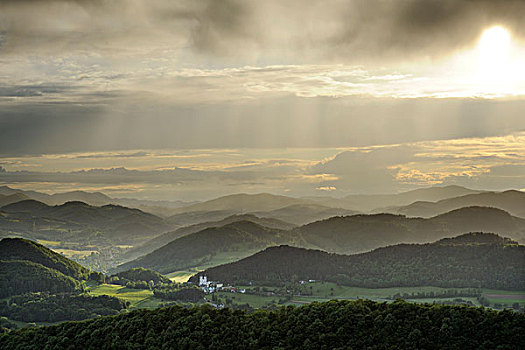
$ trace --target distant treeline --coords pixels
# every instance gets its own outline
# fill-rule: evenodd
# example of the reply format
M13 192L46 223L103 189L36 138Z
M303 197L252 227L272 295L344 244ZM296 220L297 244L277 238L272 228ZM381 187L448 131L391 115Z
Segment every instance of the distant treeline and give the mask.
M389 349L525 349L525 315L506 310L499 312L487 309L458 306L422 305L398 301L390 304L359 300L355 301L333 301L298 307L285 307L272 311L261 310L251 313L229 309L215 309L209 306L187 308L176 306L153 310L139 310L116 316L104 317L82 322L69 322L54 326L16 330L0 336L0 348L7 349L156 349Z
M479 298L482 294L482 290L478 289L474 289L470 288L470 289L449 290L437 291L420 291L409 293L397 293L391 296L389 299L397 299L401 298L406 299L414 299L437 298L445 298L468 297L474 297Z

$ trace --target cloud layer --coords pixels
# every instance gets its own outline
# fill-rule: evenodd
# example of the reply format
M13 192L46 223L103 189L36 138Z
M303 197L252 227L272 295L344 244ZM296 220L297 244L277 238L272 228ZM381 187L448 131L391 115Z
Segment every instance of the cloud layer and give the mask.
M521 186L524 148L516 146L516 139L523 143L525 99L525 2L518 0L324 0L320 1L192 0L0 0L0 166L0 181L25 186L66 189L77 187L115 191L124 195L139 191L144 197L180 196L191 199L242 191L266 191L307 195L318 193L389 192L410 187L442 183L454 183L498 189ZM483 30L495 25L506 27L512 37L508 62L483 67L477 44Z
M357 58L392 57L435 57L471 44L483 28L496 24L506 25L517 37L525 36L521 20L525 17L525 4L519 0L405 0L391 1L369 0L279 1L231 0L223 1L201 0L197 1L141 0L126 1L78 0L0 1L0 28L3 32L2 51L14 53L22 51L52 53L63 51L86 50L92 52L137 53L161 48L186 51L216 58L272 61L276 59L294 61L352 61Z
M525 182L525 132L501 137L474 138L423 142L341 149L276 149L204 150L183 151L163 150L62 154L28 157L16 157L4 158L0 162L5 171L0 171L0 182L14 186L50 191L75 189L98 190L115 195L146 198L195 200L239 192L267 192L300 196L318 195L328 191L337 196L353 193L386 193L439 184L457 184L480 189L504 190L509 188L522 189Z

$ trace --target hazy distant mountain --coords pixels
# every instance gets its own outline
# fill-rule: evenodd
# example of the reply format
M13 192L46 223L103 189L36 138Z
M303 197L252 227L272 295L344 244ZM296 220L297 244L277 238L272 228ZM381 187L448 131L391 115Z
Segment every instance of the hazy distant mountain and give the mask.
M188 212L176 214L167 218L167 222L177 227L183 227L203 223L208 222L219 221L223 220L228 217L240 214L236 211L226 210L217 210L213 211L202 211Z
M21 194L25 195L25 199L32 199L51 205L58 205L63 204L69 201L81 201L93 205L104 205L112 202L111 198L99 192L74 191L54 194L48 194L35 191L30 191L14 189L4 186L0 186L0 194Z
M299 225L303 225L312 222L336 216L356 215L358 212L345 209L328 207L316 204L296 204L270 211L260 212L253 213L256 215L262 217L273 218Z
M211 227L195 233L179 238L140 258L118 266L119 271L125 270L135 267L149 268L162 273L208 264L212 266L224 262L234 261L247 256L267 247L285 243L292 244L296 239L291 232L268 228L249 221L237 221L221 227Z
M272 218L300 225L322 219L337 215L351 215L357 213L354 211L338 208L333 205L326 206L314 203L309 200L268 194L263 193L261 194L237 194L218 198L179 209L180 213L168 218L170 223L183 226L210 221L214 221L221 220L232 215L250 213L259 217Z
M73 192L60 193L54 194L50 196L51 203L47 202L52 205L60 205L72 201L78 201L86 203L92 205L104 205L112 203L112 199L104 194L99 192L95 192L91 193L83 191L71 191Z
M137 209L132 209L115 205L106 205L101 207L91 206L82 202L68 202L62 205L52 206L33 200L27 200L10 204L1 208L0 231L18 233L30 237L45 239L70 241L87 240L94 240L98 242L129 244L144 241L173 228L161 218Z
M292 205L309 203L306 201L301 199L264 193L258 194L235 194L222 197L185 207L179 209L179 213L211 211L229 211L235 213L243 213L267 211L275 210L281 208Z
M472 194L438 201L434 203L430 202L416 202L406 206L391 209L392 212L414 217L429 217L437 215L456 209L469 206L484 206L498 208L506 211L515 216L525 218L525 192L513 190L502 192L488 192L476 194Z
M360 215L341 217L335 217L325 220L312 223L298 228L304 240L312 247L342 254L358 253L384 246L401 243L422 243L453 236L466 232L493 232L525 242L525 219L514 217L503 211L498 209L482 207L468 207L428 219L406 217L401 215L385 214Z
M232 215L220 221L206 222L183 227L173 231L167 232L147 242L124 253L120 258L123 261L130 260L149 253L167 244L176 239L202 230L211 227L219 227L239 221L249 221L271 229L286 230L292 229L296 226L280 220L269 218L260 218L251 214L243 214L239 215Z
M493 234L465 234L457 237L445 239L429 244L418 245L414 244L403 244L377 249L371 252L351 256L331 254L316 250L309 250L286 246L272 247L240 261L207 269L196 276L205 275L212 280L233 283L261 282L267 284L278 284L295 280L307 280L311 279L336 282L343 285L372 288L385 287L413 286L464 287L525 290L525 271L522 266L525 259L525 247L507 238L503 238Z
M383 214L336 217L312 223L287 231L275 231L250 222L235 223L220 227L209 228L174 240L142 258L136 259L118 268L144 267L154 269L164 273L192 266L216 264L221 259L234 260L234 257L245 256L255 247L270 245L276 238L259 240L255 237L269 237L264 232L272 232L282 244L289 244L307 248L314 248L341 254L360 253L384 246L402 243L424 243L447 237L451 237L461 233L478 231L494 232L525 242L525 220L510 215L502 210L492 208L470 207L428 219L420 218L409 218L401 215ZM186 252L192 252L188 263L183 262ZM239 245L235 242L246 242ZM241 230L236 225L242 225ZM236 234L231 234L232 229ZM235 247L230 249L228 245Z
M146 212L159 216L164 217L168 217L173 215L176 213L176 209L186 206L193 205L199 202L188 202L177 200L172 201L160 200L148 200L129 198L113 198L111 202L114 204L118 204L123 206L140 209Z
M417 201L428 201L433 202L445 199L471 194L475 194L485 192L478 190L474 190L459 186L451 185L452 186L437 187L439 186L413 190L397 194L371 195L351 195L338 199L327 197L307 197L307 199L314 201L327 206L337 207L364 212L369 212L373 211L378 213L385 212L380 209L392 206L399 206L408 205Z
M24 190L14 189L7 186L0 186L0 195L13 195L11 194L21 193L26 195L30 198L34 198L36 196L40 196L44 197L49 195L42 193L34 191L28 190Z
M79 201L96 206L101 206L111 204L120 205L128 207L137 208L155 215L169 216L175 214L174 209L197 203L198 202L170 201L165 201L145 200L129 198L112 198L100 192L95 192L75 191L51 194L41 193L42 192L13 189L7 186L0 186L0 207L21 200L31 199L39 201L49 205L60 205L72 201ZM2 202L2 196L15 195L21 196L19 200L14 200L7 202Z
M13 203L19 202L20 201L29 199L29 197L21 193L15 193L8 195L4 195L0 194L0 207Z

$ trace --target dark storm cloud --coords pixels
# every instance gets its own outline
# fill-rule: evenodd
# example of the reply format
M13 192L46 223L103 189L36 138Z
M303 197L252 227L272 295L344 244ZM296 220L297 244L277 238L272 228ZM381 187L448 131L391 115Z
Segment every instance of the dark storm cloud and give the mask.
M485 27L498 24L507 27L517 37L524 37L525 0L407 0L385 1L378 0L272 1L241 1L229 0L173 1L163 0L139 1L66 0L41 1L0 1L0 34L1 51L5 52L30 51L51 53L64 50L113 50L138 49L156 43L177 48L189 48L205 57L224 57L238 60L259 58L303 61L336 60L350 61L362 58L373 59L379 53L385 58L441 56L453 50L473 43Z
M76 50L88 50L92 52L116 53L153 48L159 45L180 49L190 45L197 51L208 52L221 52L222 41L234 42L235 38L242 37L249 19L245 12L246 7L234 0L215 1L211 0L192 1L188 0L176 1L160 0L138 1L69 0L11 1L0 0L0 33L6 33L0 36L0 43L3 43L2 51L7 53L28 52L54 54Z
M523 39L524 35L525 2L521 0L412 0L387 1L354 0L345 2L341 11L343 24L340 30L327 40L325 50L329 55L331 49L335 58L340 58L342 54L352 57L368 57L378 53L383 55L381 59L412 56L417 57L439 57L457 49L472 45L483 30L490 26L503 25L512 31L513 35Z

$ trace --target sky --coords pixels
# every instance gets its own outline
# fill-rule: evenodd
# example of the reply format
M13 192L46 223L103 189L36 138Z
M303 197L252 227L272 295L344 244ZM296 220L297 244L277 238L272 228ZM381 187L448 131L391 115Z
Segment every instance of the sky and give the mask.
M422 187L453 184L489 190L525 189L525 8L525 2L510 0L392 0L270 1L68 0L0 0L0 184L49 192L74 190L101 191L113 197L132 197L150 199L201 200L226 194L266 192L296 196L330 195L338 197L354 193L393 193Z

